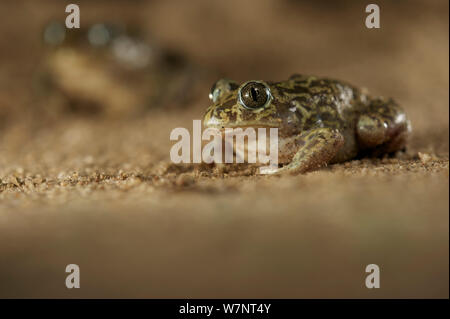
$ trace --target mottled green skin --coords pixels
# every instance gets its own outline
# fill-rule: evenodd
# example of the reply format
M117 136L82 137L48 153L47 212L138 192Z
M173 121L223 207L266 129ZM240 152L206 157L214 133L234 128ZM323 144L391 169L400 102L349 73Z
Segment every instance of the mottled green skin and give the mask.
M221 128L232 127L277 127L279 134L279 162L287 164L277 171L280 172L303 173L327 164L349 160L359 155L379 155L404 149L410 130L410 125L403 110L392 99L372 98L353 86L341 81L304 75L293 75L286 82L266 82L274 99L267 106L257 109L247 109L238 102L238 89L243 86L229 80L219 80L213 88L221 89L214 104L208 108L204 117L204 126L209 127Z

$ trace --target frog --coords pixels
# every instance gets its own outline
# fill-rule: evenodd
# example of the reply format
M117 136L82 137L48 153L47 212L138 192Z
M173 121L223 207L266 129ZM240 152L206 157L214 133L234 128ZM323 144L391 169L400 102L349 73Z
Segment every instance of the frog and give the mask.
M80 28L67 29L61 21L50 21L43 28L42 37L45 50L39 67L34 79L36 96L41 98L44 113L59 114L96 115L107 117L122 117L128 115L141 115L160 108L167 110L186 106L200 93L199 84L203 75L201 68L187 57L183 52L162 45L156 38L152 37L138 24L115 22L84 23Z
M371 96L366 88L359 88L343 81L325 77L301 74L294 74L284 81L274 81L252 80L241 83L225 78L215 82L211 89L209 96L212 102L205 112L203 119L203 127L223 130L230 128L278 128L278 168L271 173L278 174L303 174L331 164L340 163L361 157L374 156L378 157L387 154L394 154L399 151L405 151L411 132L411 123L404 110L395 100L381 96Z

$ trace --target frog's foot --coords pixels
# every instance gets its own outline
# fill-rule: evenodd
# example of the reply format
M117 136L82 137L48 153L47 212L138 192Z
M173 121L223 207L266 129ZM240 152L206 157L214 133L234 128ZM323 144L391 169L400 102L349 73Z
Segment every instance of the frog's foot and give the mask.
M378 153L390 153L400 149L404 148L411 129L409 121L406 118L404 111L392 100L386 100L379 98L372 101L369 109L369 113L360 116L357 123L356 132L359 146L363 150L372 149Z
M318 168L328 164L333 158L344 143L344 137L337 130L326 128L319 128L301 134L299 138L303 145L300 148L294 156L291 162L287 165L273 172L276 174L285 174L283 173L295 174L304 173Z

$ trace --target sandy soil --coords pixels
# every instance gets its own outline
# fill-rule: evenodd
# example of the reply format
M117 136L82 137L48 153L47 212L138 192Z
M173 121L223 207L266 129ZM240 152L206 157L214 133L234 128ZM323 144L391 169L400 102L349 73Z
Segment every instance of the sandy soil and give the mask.
M162 45L182 50L191 59L209 71L211 75L204 85L204 93L191 105L169 110L155 110L140 118L114 119L69 115L51 121L36 115L31 79L43 54L37 31L51 17L64 17L64 6L56 1L41 1L38 8L34 1L3 1L0 5L0 224L0 297L180 297L349 298L448 297L449 267L449 126L448 3L444 1L398 3L381 0L382 26L379 31L364 28L364 2L332 1L313 6L297 1L183 1L145 2L79 1L84 21L125 18L139 21L159 38ZM407 152L392 158L354 160L295 177L259 176L248 166L232 166L220 169L211 165L176 165L169 163L170 131L176 127L192 128L192 119L200 119L209 102L207 96L212 80L225 75L240 81L254 78L281 79L298 72L330 76L369 88L373 93L393 97L407 110L414 130ZM69 290L65 287L65 265L77 263L81 270L81 288ZM365 266L373 262L381 267L381 289L365 288Z

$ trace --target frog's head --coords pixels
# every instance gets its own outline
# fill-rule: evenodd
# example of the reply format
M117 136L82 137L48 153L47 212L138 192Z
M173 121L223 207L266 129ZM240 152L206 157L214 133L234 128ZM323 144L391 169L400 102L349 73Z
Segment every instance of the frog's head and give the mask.
M221 129L229 127L231 128L242 127L264 127L268 128L273 127L283 130L293 128L298 119L285 96L281 96L277 88L275 83L256 80L248 81L240 85L232 80L222 79L214 83L209 96L213 103L207 110L203 120L203 126Z

